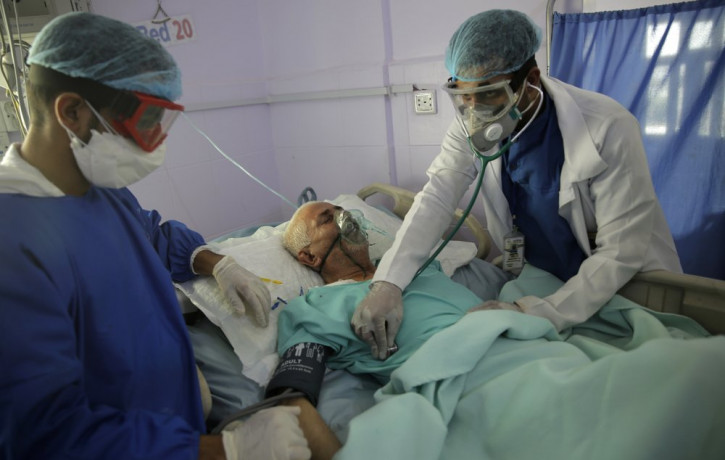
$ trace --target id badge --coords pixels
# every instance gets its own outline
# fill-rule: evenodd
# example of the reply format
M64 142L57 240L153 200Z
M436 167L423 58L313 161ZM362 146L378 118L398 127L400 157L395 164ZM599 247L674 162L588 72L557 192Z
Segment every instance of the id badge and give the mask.
M504 246L502 267L504 271L507 271L519 275L524 265L524 253L525 237L514 225L513 231L504 236Z

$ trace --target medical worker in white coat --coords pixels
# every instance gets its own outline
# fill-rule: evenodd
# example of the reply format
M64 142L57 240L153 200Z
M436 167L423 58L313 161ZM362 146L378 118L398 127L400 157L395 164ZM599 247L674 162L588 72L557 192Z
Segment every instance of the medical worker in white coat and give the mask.
M512 304L495 301L484 302L480 308L506 308L549 319L559 331L587 320L638 272L662 269L681 273L681 266L668 225L654 191L638 123L632 114L611 98L542 76L533 57L541 43L541 30L524 13L508 10L489 10L470 17L455 32L446 51L446 66L452 77L445 87L458 112L443 140L440 152L427 171L429 181L415 199L390 250L382 258L366 298L359 304L351 320L354 331L370 345L372 354L384 360L394 349L394 339L403 316L401 291L405 289L451 222L456 206L477 175L480 165L474 152L489 156L508 144L503 155L489 163L485 171L481 195L488 229L497 247L506 255L519 246L522 237L524 261L555 274L565 282L561 289L546 298L522 297ZM513 256L507 262L514 273L522 267Z

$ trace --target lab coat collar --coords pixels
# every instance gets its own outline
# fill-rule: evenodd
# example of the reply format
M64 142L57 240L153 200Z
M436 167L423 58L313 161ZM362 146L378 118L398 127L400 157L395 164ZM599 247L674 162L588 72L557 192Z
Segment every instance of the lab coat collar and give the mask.
M561 189L570 188L572 183L584 181L596 176L606 169L607 165L601 158L579 107L567 87L570 86L556 79L542 75L541 80L543 87L553 99L557 113L559 127L562 135L565 159L561 175Z

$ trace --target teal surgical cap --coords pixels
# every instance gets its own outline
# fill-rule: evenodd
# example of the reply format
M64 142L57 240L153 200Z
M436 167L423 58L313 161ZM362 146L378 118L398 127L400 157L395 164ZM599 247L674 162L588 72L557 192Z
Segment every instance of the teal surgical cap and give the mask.
M446 50L445 65L451 76L455 79L463 81L483 81L497 75L515 72L537 51L541 43L541 29L526 15L520 12L511 10L489 10L473 16L466 20L453 35Z
M115 89L140 92L172 101L181 97L181 73L173 58L163 46L155 40L147 37L131 25L111 18L84 12L76 12L59 16L44 26L33 42L28 59L28 64L42 66L72 77L90 79Z

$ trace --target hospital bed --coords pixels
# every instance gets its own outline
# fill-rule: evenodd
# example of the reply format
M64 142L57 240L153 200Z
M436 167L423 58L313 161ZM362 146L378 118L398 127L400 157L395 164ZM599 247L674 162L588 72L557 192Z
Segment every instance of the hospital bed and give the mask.
M195 280L177 285L199 368L203 374L213 401L208 423L210 429L231 413L258 402L263 398L263 387L277 363L275 348L276 316L290 298L322 283L317 274L299 266L281 246L279 238L285 223L237 230L212 242L217 251L233 255L241 263L260 276L270 280L269 286L274 304L269 328L262 330L253 326L246 318L229 315L212 280L206 279ZM621 295L654 311L684 315L692 318L713 334L725 334L725 281L664 272L640 273L620 291ZM499 270L484 259L489 256L491 244L485 229L473 216L468 216L461 231L466 241L452 241L450 251L446 250L438 257L445 270L462 284L473 289L482 284L489 284L484 293L474 291L481 297L493 298L507 280L498 276ZM360 209L367 218L384 230L383 234L371 233L371 254L373 258L381 256L413 201L414 192L386 184L375 183L361 189L354 195L342 195L331 201L348 209ZM371 378L361 377L337 370L326 372L318 409L325 420L341 439L346 439L349 421L374 405L373 395L381 386Z

